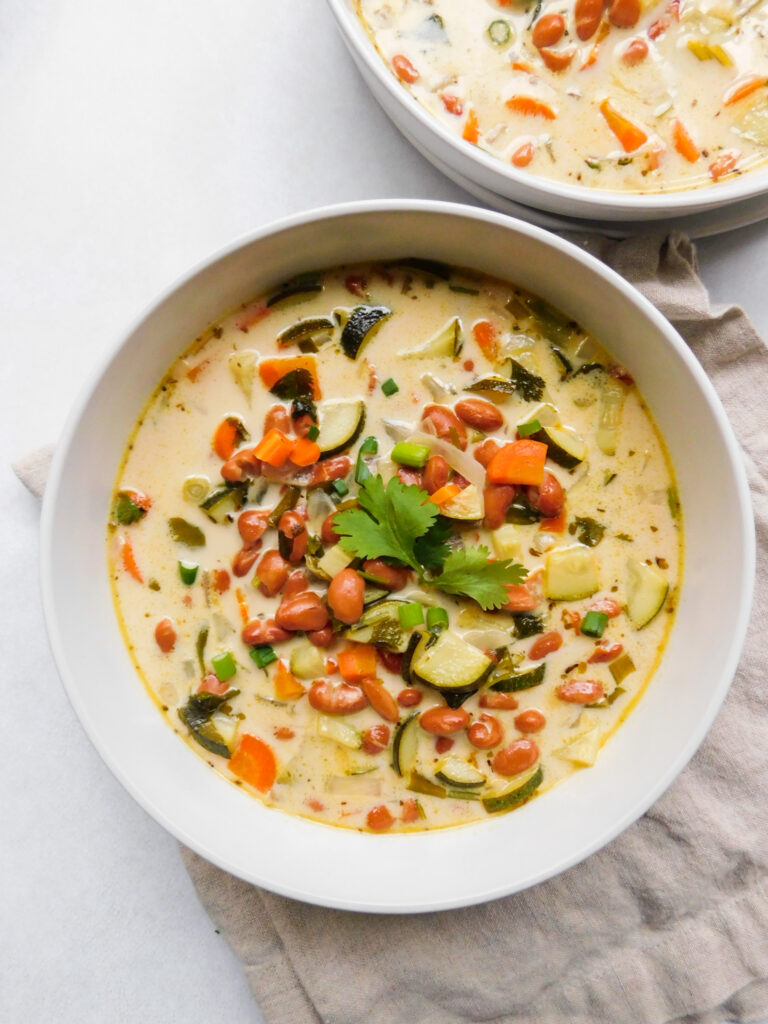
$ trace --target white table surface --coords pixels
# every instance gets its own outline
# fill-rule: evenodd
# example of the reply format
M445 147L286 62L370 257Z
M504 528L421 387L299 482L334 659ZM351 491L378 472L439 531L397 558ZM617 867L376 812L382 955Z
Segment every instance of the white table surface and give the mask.
M5 0L0 6L0 339L5 394L0 408L2 571L0 634L3 638L2 821L0 828L0 1021L72 1024L261 1021L236 959L199 906L173 840L128 797L92 750L63 693L46 644L37 585L38 506L10 474L9 461L58 436L68 410L92 366L136 313L185 268L242 232L299 209L358 198L407 196L471 201L410 149L373 101L353 68L323 0L111 0ZM768 222L700 244L703 275L715 301L741 302L765 335L768 330L768 290L764 285Z

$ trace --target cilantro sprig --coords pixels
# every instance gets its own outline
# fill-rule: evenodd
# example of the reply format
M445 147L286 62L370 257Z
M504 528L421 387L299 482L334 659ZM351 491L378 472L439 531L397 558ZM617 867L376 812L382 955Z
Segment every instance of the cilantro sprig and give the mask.
M523 566L506 559L492 561L487 546L480 546L451 550L447 542L451 534L450 526L439 514L437 506L430 502L428 493L415 485L406 485L396 478L390 479L386 486L379 474L365 480L360 486L357 500L360 507L345 509L334 516L334 526L342 548L356 557L392 559L413 569L422 583L434 585L447 593L473 598L485 611L501 608L508 600L506 585L520 585L528 574Z

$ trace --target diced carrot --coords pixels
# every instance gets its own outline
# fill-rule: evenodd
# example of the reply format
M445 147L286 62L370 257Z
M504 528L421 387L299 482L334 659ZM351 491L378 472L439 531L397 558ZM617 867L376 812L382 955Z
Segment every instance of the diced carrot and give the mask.
M688 131L680 119L676 118L672 121L673 136L673 140L675 148L687 161L693 163L697 161L700 156L700 150L696 145Z
M143 577L136 561L131 541L127 535L123 535L120 542L121 548L121 559L123 567L137 582L143 583Z
M465 123L462 135L463 139L473 144L477 143L479 139L479 123L477 114L474 108L470 108Z
M186 373L186 377L194 383L202 372L210 363L210 359L206 358L199 363L189 369Z
M246 596L244 592L241 588L236 588L235 593L241 618L245 626L249 622L251 618Z
M290 460L297 466L304 467L315 464L319 459L321 452L319 445L315 442L305 437L297 440L290 455Z
M516 167L521 168L528 166L531 162L534 156L535 150L533 145L529 140L520 146L512 153L511 160L512 164Z
M276 428L271 428L254 449L255 457L275 467L282 466L293 450L295 442Z
M237 328L243 332L247 332L249 327L263 319L269 314L269 309L264 302L257 302L245 307L236 317L234 323Z
M547 444L525 438L504 445L493 457L487 468L487 480L492 483L517 484L540 486L543 480L545 463L547 456Z
M399 79L408 83L413 83L419 79L419 73L410 60L403 55L398 54L392 60L392 66Z
M345 648L338 653L337 657L339 670L345 682L358 682L364 678L376 675L377 660L375 647L368 644L355 644Z
M659 144L654 144L649 147L644 154L644 157L647 170L655 170L660 166L661 160L666 151L666 147Z
M625 152L630 152L638 148L646 142L648 137L646 133L622 114L611 104L610 100L606 98L600 105L600 110L611 130L616 136Z
M473 336L479 347L488 360L495 361L498 355L498 332L492 323L487 320L478 320L472 327Z
M299 369L305 369L311 374L314 399L322 398L317 376L317 362L314 354L294 357L275 357L261 360L258 367L260 377L265 386L270 389L289 372Z
M420 816L417 801L411 797L403 801L401 813L401 821L405 823L411 823L418 820Z
M733 104L750 95L756 90L765 86L768 84L768 79L764 76L752 75L746 79L732 85L726 92L723 98L723 105L726 106Z
M287 700L296 699L300 697L306 692L305 688L290 671L284 661L278 660L274 676L274 683L275 697L280 700Z
M237 749L228 763L230 770L241 779L261 792L267 792L274 784L277 772L276 759L271 747L262 740L252 734L244 733L241 738Z
M719 155L709 166L709 171L712 178L716 181L735 170L736 166L741 155L740 150L726 150Z
M212 440L212 447L217 456L224 461L229 460L233 454L237 445L238 438L240 433L238 423L233 417L228 417L219 424L214 433Z
M441 93L440 96L442 102L447 112L460 116L463 112L463 103L459 97L449 93Z
M562 511L556 516L542 519L539 524L539 530L554 533L561 533L565 530L566 522L566 515L564 510L560 510Z
M530 611L536 608L540 603L540 599L527 584L520 585L505 585L508 596L508 600L504 607L506 609L514 612L523 611Z
M455 484L449 483L439 488L429 497L429 501L439 506L443 506L452 500L462 490Z
M530 64L526 62L520 61L514 61L511 66L513 70L521 71L527 73L534 73L534 67Z
M505 101L505 106L510 110L516 113L529 116L539 116L549 120L553 120L557 117L555 111L547 104L542 101L529 96L519 95L515 95Z

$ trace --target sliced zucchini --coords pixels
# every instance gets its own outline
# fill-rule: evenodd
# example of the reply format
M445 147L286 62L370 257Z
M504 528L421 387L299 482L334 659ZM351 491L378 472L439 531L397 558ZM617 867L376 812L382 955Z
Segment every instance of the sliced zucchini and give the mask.
M494 374L479 379L466 386L464 390L470 392L490 392L505 395L513 395L516 391L516 386L510 379Z
M641 629L651 621L661 609L666 599L669 588L668 581L659 569L652 565L648 565L635 559L629 559L627 563L625 582L628 615L635 629Z
M219 524L225 524L230 522L235 513L240 510L245 500L247 487L239 484L226 484L215 489L199 506L211 520Z
M366 415L365 403L361 400L340 400L321 403L318 408L319 422L319 433L316 439L321 451L320 460L325 459L341 453L356 441L364 427Z
M186 703L178 712L180 718L198 744L211 752L223 757L231 757L232 749L227 741L232 741L238 723L219 711L220 707L238 694L239 690L232 688L222 695L205 692L191 694ZM234 728L230 729L229 722L234 722Z
M590 550L580 544L569 547L555 549L547 554L544 581L545 597L554 600L577 600L591 595L599 589L600 583L597 568L594 557Z
M316 727L318 735L331 740L350 749L360 749L362 745L362 733L341 719L318 713Z
M279 286L276 290L267 300L266 305L270 308L280 305L304 301L323 291L323 285L314 273L298 275Z
M325 670L325 660L319 648L307 640L302 640L291 650L289 662L291 673L300 679L307 680L314 680L322 676Z
M407 650L411 632L403 629L399 619L399 607L404 602L393 600L379 602L366 609L358 622L343 634L344 638L354 642L379 644L401 654Z
M330 336L335 326L334 321L328 317L320 316L303 318L279 332L276 339L279 347L285 347L309 340L314 340L320 335Z
M445 798L447 794L444 788L438 785L417 772L413 772L410 777L407 788L410 791L439 798Z
M317 573L326 578L331 579L345 568L347 568L354 559L354 556L350 554L342 548L340 544L336 544L328 549L316 562Z
M403 358L437 358L441 357L450 358L454 360L458 359L464 345L461 320L458 316L454 316L430 338L415 348L399 352L398 357Z
M624 390L620 385L613 383L605 386L601 394L596 439L598 446L603 453L610 455L615 454L625 395Z
M344 325L341 335L341 346L344 353L350 359L356 359L364 345L369 342L379 328L392 314L392 310L385 306L359 305L353 309Z
M519 529L513 524L506 524L491 531L491 540L495 555L499 559L511 559L516 560L521 557L521 543Z
M543 427L533 435L532 439L546 444L548 449L547 455L551 460L567 469L571 469L583 462L589 450L583 438L568 428L549 426Z
M483 806L488 813L497 813L511 810L519 806L529 798L539 787L543 780L543 768L538 764L532 771L522 778L518 777L513 780L507 788L483 798Z
M469 789L481 786L486 782L486 776L470 763L458 757L448 757L440 761L435 771L435 779L451 788Z
M482 494L474 484L470 484L451 500L440 506L440 514L451 519L463 521L476 521L483 518L484 510Z
M505 673L499 678L494 678L489 687L491 690L503 692L516 692L534 687L542 683L545 675L546 664L542 663L535 668L521 673Z
M396 727L393 740L392 766L397 775L403 777L412 771L415 765L417 756L419 732L419 712L413 712L405 719L400 721Z
M446 628L434 642L427 634L421 640L411 659L410 666L410 677L440 691L450 691L455 694L467 693L478 689L488 673L493 663L485 654L450 630Z

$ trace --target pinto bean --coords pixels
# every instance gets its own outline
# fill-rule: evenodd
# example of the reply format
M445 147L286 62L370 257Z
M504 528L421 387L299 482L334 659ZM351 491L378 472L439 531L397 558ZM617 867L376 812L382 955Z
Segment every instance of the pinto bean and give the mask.
M376 653L381 664L389 671L399 676L401 675L402 667L403 655L397 652L390 651L382 647L377 647Z
M331 512L323 521L321 528L321 538L324 544L328 545L337 543L339 540L339 536L336 532L334 526L334 518L338 512Z
M288 578L289 573L288 564L276 549L269 549L262 557L257 567L256 573L259 583L259 590L267 597L273 597L282 589Z
M545 48L540 49L540 55L544 63L548 69L554 72L558 72L563 71L570 66L576 54L576 47L572 46L564 49L556 50Z
M562 646L563 640L562 635L556 631L551 631L538 636L529 649L528 654L529 659L533 661L541 660L546 657L551 653L558 650Z
M172 618L166 617L157 622L155 629L154 634L157 645L163 653L168 653L174 649L177 637L176 631Z
M264 424L264 434L273 429L277 429L286 434L291 432L291 422L289 414L286 408L282 404L277 404L270 407L265 415Z
M284 598L291 597L304 592L309 588L309 582L306 573L301 569L295 569L289 576L283 588L282 593Z
M289 639L292 634L277 626L274 619L261 619L257 618L248 622L242 630L242 639L245 644L257 646L281 642Z
M632 67L638 65L648 56L649 50L647 42L641 38L636 38L629 41L621 55L622 62L628 66Z
M316 646L322 648L330 646L334 638L333 629L330 624L319 630L311 630L306 633L307 639Z
M411 687L406 687L399 692L397 696L397 702L403 707L413 707L418 705L421 701L423 697L422 693L417 688Z
M340 621L350 625L358 621L363 612L364 600L365 581L354 569L346 568L336 574L331 581L328 589L327 600L334 614Z
M438 736L435 741L435 751L440 755L446 753L452 749L455 743L455 741L449 737L443 736Z
M583 42L589 40L597 30L602 17L603 9L603 0L576 0L574 10L576 33L579 39Z
M459 419L472 428L486 432L491 432L503 426L504 418L500 410L493 404L487 400L476 398L460 400L455 406L454 410Z
M422 422L429 421L434 429L436 436L465 450L467 446L467 436L465 427L454 411L448 407L434 404L425 406L422 416Z
M538 732L546 726L546 718L542 712L537 709L528 709L515 716L514 721L515 728L519 731L526 734Z
M532 43L539 49L555 45L562 37L565 31L565 21L561 13L547 13L538 18L534 25L531 36Z
M515 710L519 705L517 699L510 693L491 691L482 693L479 699L479 706L483 708L501 710Z
M641 14L641 0L613 0L610 6L608 14L609 19L612 25L619 28L633 28L637 23Z
M589 704L600 700L604 695L604 688L602 682L588 679L571 679L559 685L556 689L556 695L565 702L579 704Z
M423 487L429 494L433 494L447 483L450 472L450 468L444 458L438 454L429 458L423 472Z
M557 516L564 506L565 500L565 492L558 480L552 473L545 471L541 487L529 486L525 489L529 503L546 518Z
M474 457L482 466L487 467L497 452L500 450L501 446L498 442L491 438L488 438L480 444L475 449L473 453Z
M282 628L293 631L313 631L322 629L328 624L329 618L328 609L316 593L309 591L283 600L275 613L275 623Z
M380 559L368 559L363 562L363 570L370 575L375 576L382 586L391 591L402 589L409 581L411 577L410 569L390 566Z
M423 486L423 474L421 470L415 468L403 466L398 466L396 471L398 479L405 485Z
M368 700L360 687L343 682L335 684L328 680L321 679L314 682L308 692L308 699L311 706L317 710L327 714L336 715L346 715L362 710L368 705Z
M369 754L377 754L388 747L390 739L390 730L388 726L384 724L377 724L363 731L362 738L362 749Z
M492 763L493 770L506 777L512 777L532 767L539 758L539 749L535 741L526 738L516 740L500 751L494 757Z
M306 437L314 424L314 421L309 414L303 414L293 419L293 431L297 438Z
M383 685L381 681L373 677L366 677L360 681L360 686L374 711L387 721L392 722L398 722L399 714L396 700Z
M504 733L503 727L497 718L483 713L469 726L467 733L469 741L476 747L484 750L493 748L502 742Z
M307 486L316 486L342 478L348 475L352 467L352 463L350 458L346 456L335 457L318 462L312 469L312 473Z
M245 545L251 544L260 539L266 531L268 525L269 511L265 509L250 509L241 513L238 517L237 524L239 533Z
M465 729L469 723L470 719L468 712L462 708L453 709L447 706L437 706L428 709L420 715L420 725L426 731L438 736L447 736Z
M248 573L255 563L259 555L263 543L258 539L254 544L243 546L234 557L232 563L232 572L235 577L243 577Z
M502 484L488 484L483 491L485 515L484 524L489 529L496 529L505 523L507 511L514 499L516 491L514 486Z
M601 641L587 660L588 663L606 663L611 661L618 657L623 651L623 645L620 643L611 643L607 641Z
M249 448L240 450L221 466L220 472L223 479L230 483L240 482L246 478L258 477L262 471L262 462L255 455L255 448Z
M307 549L308 541L308 533L305 520L299 511L294 509L284 512L280 518L278 525L278 532L281 538L281 552L291 563L298 563L303 559Z
M387 831L394 823L395 819L385 805L381 804L374 807L369 811L366 817L366 822L369 828L375 831Z

